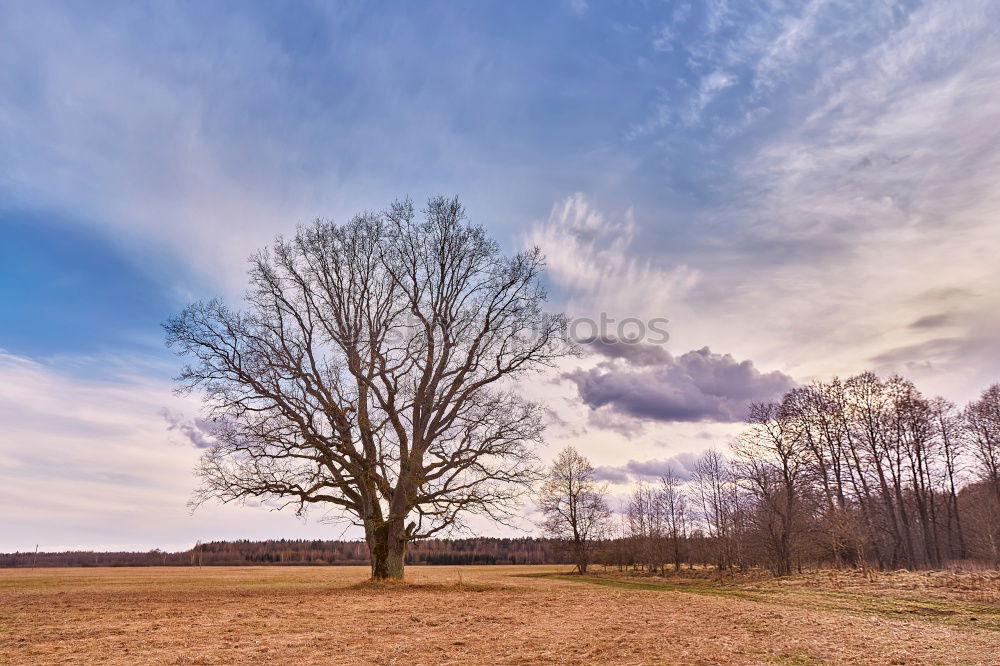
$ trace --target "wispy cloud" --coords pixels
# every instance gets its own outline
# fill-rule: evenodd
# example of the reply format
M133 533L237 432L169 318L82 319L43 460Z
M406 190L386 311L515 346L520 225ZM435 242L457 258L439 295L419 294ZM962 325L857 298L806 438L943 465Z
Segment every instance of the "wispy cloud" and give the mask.
M637 229L633 211L627 210L615 220L594 207L585 195L577 193L554 205L547 220L533 227L525 236L525 244L539 247L544 252L550 277L570 299L568 306L574 314L595 315L601 311L615 313L619 316L634 316L654 311L690 289L698 280L698 272L684 265L664 267L651 259L640 257L633 246ZM655 287L655 294L650 293L648 286Z
M687 225L664 225L654 252L665 253L680 238L695 238L696 249L683 258L701 278L670 310L673 333L691 330L690 343L728 349L766 363L778 363L801 378L859 370L876 358L882 368L915 373L933 389L966 397L1000 370L1000 359L978 342L1000 334L999 297L989 294L970 303L960 296L940 304L919 299L926 290L942 292L1000 281L1000 266L989 258L1000 251L994 213L1000 206L1000 104L993 93L1000 82L1000 43L995 38L1000 8L989 1L839 3L817 1L782 4L767 14L737 4L716 3L684 24L698 34L680 75L662 84L669 89L653 104L645 130L670 163L678 163L666 182L694 182L709 200L689 210ZM709 114L698 142L663 120L681 108L701 108L702 91L712 90L719 71L734 78L718 114ZM933 326L909 326L945 311L953 312L949 322L955 353L946 353ZM657 216L637 217L638 234L655 227ZM691 164L717 167L691 174Z
M168 384L117 368L108 374L108 359L82 359L75 363L88 366L93 379L81 379L80 366L69 373L59 369L73 361L61 358L59 365L41 363L0 351L0 508L0 551L29 550L38 542L43 549L88 548L99 544L111 548L189 547L195 540L256 534L303 533L301 524L289 515L268 515L261 511L241 512L229 508L207 507L190 517L184 504L196 484L191 472L199 454L189 436L201 431L185 429L173 432L161 415L165 409L180 424L193 423L184 413L197 414L195 404L172 395Z
M209 419L199 418L188 418L167 408L163 408L158 412L168 424L167 431L181 434L195 447L199 449L207 449L212 447L215 443L216 424Z
M735 78L731 75L722 71L714 71L702 79L699 85L697 94L694 98L684 118L686 124L691 125L699 121L702 113L711 102L724 90L735 84Z
M574 380L533 386L553 413L549 439L577 444L612 476L639 478L621 459L661 461L680 450L703 448L702 430L724 440L748 398L773 396L792 381L864 369L908 372L922 387L962 400L1000 376L1000 296L990 286L999 283L1000 137L1000 5L986 0L707 2L605 4L574 2L469 7L446 13L415 6L381 12L351 5L302 5L279 16L267 5L132 5L83 11L71 3L0 5L0 214L27 210L42 231L24 243L61 232L48 218L89 227L100 240L72 250L92 254L138 289L171 291L141 300L161 308L181 298L242 291L246 254L314 216L341 218L405 194L457 193L504 244L538 244L547 255L553 300L574 315L670 319L670 342L662 348L617 347L560 369ZM67 314L63 328L44 319L46 353L33 357L1 355L0 503L18 507L9 533L31 542L34 524L48 523L70 543L86 541L85 525L105 544L143 533L143 516L165 516L175 534L194 535L180 527L196 449L210 443L210 425L169 396L165 373L118 354L114 371L93 372L104 362L81 358L78 347L103 336L95 324L84 338ZM18 278L0 296L21 306L28 298ZM116 268L117 264L160 268L156 281ZM93 267L60 260L59 280ZM25 316L17 328L26 339L35 321ZM108 274L94 270L81 294ZM106 341L123 322L108 316ZM101 303L123 302L113 289Z

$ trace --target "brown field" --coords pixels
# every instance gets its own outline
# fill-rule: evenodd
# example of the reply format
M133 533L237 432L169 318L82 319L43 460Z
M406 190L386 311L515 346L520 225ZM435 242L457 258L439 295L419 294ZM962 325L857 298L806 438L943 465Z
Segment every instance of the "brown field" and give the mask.
M350 567L144 568L0 570L0 664L101 663L126 664L262 664L673 663L718 664L774 663L971 664L1000 663L1000 579L994 574L883 574L873 583L858 575L824 572L778 581L768 579L722 580L706 575L679 579L643 577L625 579L599 574L585 580L547 577L564 567L410 567L407 585L375 587L363 584L368 570Z

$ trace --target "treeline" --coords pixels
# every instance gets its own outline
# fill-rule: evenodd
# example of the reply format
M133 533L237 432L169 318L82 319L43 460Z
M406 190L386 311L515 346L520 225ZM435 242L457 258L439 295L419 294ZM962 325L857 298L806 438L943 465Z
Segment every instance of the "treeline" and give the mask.
M548 538L423 539L409 544L405 563L434 565L575 563L582 572L588 561L658 571L706 564L725 571L763 566L782 576L806 566L860 567L864 569L939 568L958 564L1000 568L1000 383L991 387L963 409L943 398L925 398L911 381L897 376L883 380L871 372L794 389L777 402L751 405L746 429L725 452L707 450L690 469L674 470L655 483L640 483L614 519L596 493L592 465L574 452L561 476L556 463L542 492ZM368 548L364 541L273 540L204 543L184 552L106 553L17 553L0 555L0 566L368 565Z
M807 565L895 569L939 568L962 562L1000 568L1000 385L994 385L962 410L943 398L926 399L909 380L897 376L884 380L869 372L842 381L838 379L791 390L780 402L751 405L747 428L725 454L709 449L687 473L671 472L656 484L642 484L634 490L611 539L599 545L597 557L606 564L657 569L705 564L727 569L765 566L781 576Z
M369 565L367 544L363 541L307 540L282 540L260 541L218 541L198 544L190 550L179 552L150 551L142 552L31 552L0 554L0 567L157 566L314 565ZM556 542L547 539L525 538L480 538L463 539L433 539L414 542L409 546L406 563L419 565L516 564L564 563L566 559Z

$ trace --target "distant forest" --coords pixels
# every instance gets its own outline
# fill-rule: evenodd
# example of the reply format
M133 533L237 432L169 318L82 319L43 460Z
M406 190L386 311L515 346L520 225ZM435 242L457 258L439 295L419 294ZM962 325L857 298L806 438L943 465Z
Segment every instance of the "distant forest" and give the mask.
M188 551L168 552L156 550L145 552L24 552L0 554L0 568L118 566L216 566L239 565L365 565L369 564L367 544L362 541L305 540L260 540L218 541L198 544ZM407 565L530 564L565 563L569 561L557 542L548 539L528 538L480 538L462 539L433 539L414 542L409 546L406 558Z

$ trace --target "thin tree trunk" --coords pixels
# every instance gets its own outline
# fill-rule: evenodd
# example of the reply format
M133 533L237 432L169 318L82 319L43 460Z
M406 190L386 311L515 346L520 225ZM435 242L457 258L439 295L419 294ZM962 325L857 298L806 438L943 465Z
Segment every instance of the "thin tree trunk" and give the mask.
M585 575L587 572L589 560L586 548L586 545L581 538L577 537L576 538L574 546L576 563L576 567L581 575Z

